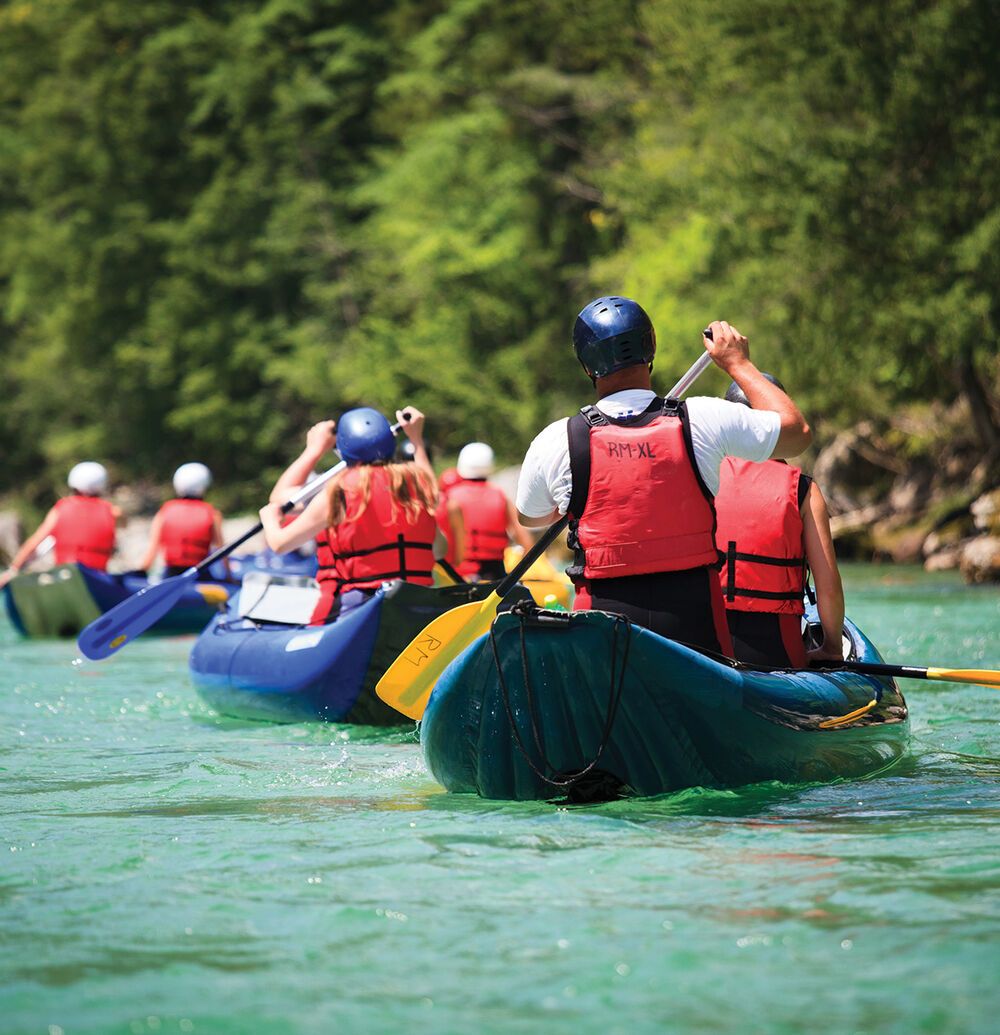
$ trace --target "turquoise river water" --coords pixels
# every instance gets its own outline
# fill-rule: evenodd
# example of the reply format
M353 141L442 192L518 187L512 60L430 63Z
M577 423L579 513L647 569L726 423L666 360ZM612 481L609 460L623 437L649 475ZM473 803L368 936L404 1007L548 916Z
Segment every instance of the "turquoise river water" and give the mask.
M4 617L0 629L0 1033L85 1033L571 1032L575 1033L714 1032L983 1033L1000 1031L1000 691L915 680L904 684L914 726L911 756L876 779L822 786L759 785L733 792L703 790L593 807L495 803L444 793L427 774L415 735L322 725L277 726L220 719L196 697L185 670L192 639L142 639L108 662L75 666L72 643L19 640ZM849 569L849 611L893 662L1000 669L1000 591L906 569Z

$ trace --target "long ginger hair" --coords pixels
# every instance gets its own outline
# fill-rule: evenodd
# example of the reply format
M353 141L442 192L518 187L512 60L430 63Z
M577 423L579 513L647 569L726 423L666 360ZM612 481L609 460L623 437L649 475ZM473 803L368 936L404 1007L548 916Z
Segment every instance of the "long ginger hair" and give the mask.
M388 476L392 514L394 519L400 508L410 521L414 521L424 512L434 515L437 499L437 488L432 477L414 462L362 464L344 470L332 479L328 492L328 524L332 527L344 520L347 515L347 498L342 482L348 471L357 472L358 478L352 489L352 497L358 500L358 508L350 515L352 519L358 519L368 506L371 496L371 470L376 467L384 469Z

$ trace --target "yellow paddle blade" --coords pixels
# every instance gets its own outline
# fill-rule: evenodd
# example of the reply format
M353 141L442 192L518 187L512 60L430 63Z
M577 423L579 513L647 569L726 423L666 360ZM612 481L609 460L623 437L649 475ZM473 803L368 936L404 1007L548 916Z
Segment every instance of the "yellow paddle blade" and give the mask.
M988 670L960 669L926 668L927 679L965 683L969 683L1000 688L1000 671Z
M229 593L227 589L221 585L207 584L195 584L195 588L200 592L207 604L223 605L229 600Z
M458 584L456 580L442 568L440 564L436 564L433 569L433 575L435 579L435 585L449 586Z
M497 611L501 598L494 592L480 602L475 601L459 606L437 617L422 630L396 659L376 685L376 693L384 702L411 719L420 720L436 682L447 666L478 637L488 631Z

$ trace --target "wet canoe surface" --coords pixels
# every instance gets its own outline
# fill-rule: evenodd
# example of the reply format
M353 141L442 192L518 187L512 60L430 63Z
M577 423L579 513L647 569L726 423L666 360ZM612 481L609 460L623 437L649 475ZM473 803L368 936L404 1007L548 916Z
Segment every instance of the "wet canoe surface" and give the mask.
M647 796L694 787L734 787L769 780L791 783L835 780L871 774L895 762L906 750L909 728L906 705L893 680L843 672L764 672L730 666L601 611L558 615L544 611L531 615L502 614L494 625L494 637L483 636L449 667L434 690L421 726L421 741L430 771L448 789L494 799L519 800L559 797L568 779L598 760L585 783ZM872 643L851 623L846 625L857 660L881 661Z

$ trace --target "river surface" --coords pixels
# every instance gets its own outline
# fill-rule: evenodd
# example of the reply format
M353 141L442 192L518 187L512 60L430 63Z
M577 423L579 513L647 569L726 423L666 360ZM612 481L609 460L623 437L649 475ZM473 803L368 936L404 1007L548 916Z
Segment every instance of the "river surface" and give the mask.
M703 790L593 807L493 803L443 792L427 774L415 735L324 725L267 726L219 718L197 698L185 670L192 639L141 639L108 662L76 665L72 643L20 640L3 616L0 632L0 1034L136 1033L530 1032L615 1033L674 1032L995 1033L1000 1022L1000 690L940 683L906 681L914 737L910 757L876 779L822 786L757 785L733 793ZM849 611L892 662L1000 669L1000 591L908 569L847 569Z

